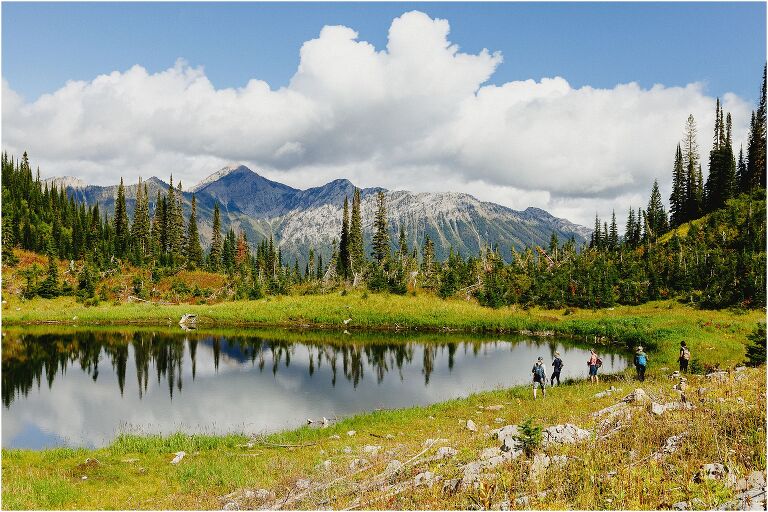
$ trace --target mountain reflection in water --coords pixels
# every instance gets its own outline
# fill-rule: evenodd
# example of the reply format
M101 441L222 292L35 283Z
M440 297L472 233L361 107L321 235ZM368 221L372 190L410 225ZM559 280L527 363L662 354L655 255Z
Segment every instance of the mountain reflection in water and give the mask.
M35 447L66 444L99 445L108 442L124 426L137 426L142 432L188 431L192 432L263 431L298 426L308 417L343 415L374 409L427 404L487 389L529 382L532 362L541 354L549 365L555 351L560 351L565 362L563 377L584 375L588 349L553 338L534 340L510 337L502 340L474 335L383 335L319 333L211 334L140 329L133 332L81 330L46 331L7 331L2 350L3 447ZM619 371L627 365L624 355L604 354L604 371Z

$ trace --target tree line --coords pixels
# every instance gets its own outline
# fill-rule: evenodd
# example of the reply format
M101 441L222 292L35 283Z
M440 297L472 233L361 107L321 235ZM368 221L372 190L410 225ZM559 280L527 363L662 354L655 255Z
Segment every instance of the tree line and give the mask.
M718 98L715 108L715 127L705 183L699 154L695 118L688 116L682 140L675 148L669 214L665 209L657 181L653 183L647 208L629 208L624 234L618 232L615 211L609 224L596 216L591 241L579 248L573 239L561 242L554 233L548 247L533 247L519 253L512 248L508 265L499 247L488 246L478 254L465 256L451 250L445 261L436 261L433 243L427 234L420 245L409 247L402 225L396 240L390 240L385 193L378 192L369 254L365 253L360 189L343 202L341 231L327 262L311 247L303 270L297 261L285 263L279 246L272 237L261 239L253 249L244 232L222 231L219 205L214 205L212 244L204 252L198 232L196 199L193 193L189 217L184 218L181 183L173 184L163 193L159 190L151 212L147 183L138 182L133 219L128 218L123 180L118 187L113 218L100 211L98 204L88 205L33 174L26 152L18 159L2 153L2 251L4 264L14 264L16 247L49 255L47 271L35 266L24 270L26 294L46 297L74 293L86 300L95 296L100 277L128 265L147 270L155 282L184 268L227 274L228 298L258 298L266 294L284 294L300 286L302 293L323 292L336 287L359 287L402 294L424 288L442 296L473 296L486 305L497 307L507 304L592 307L637 303L675 296L714 307L738 304L752 306L765 305L766 74L764 69L759 105L752 113L746 155L740 147L738 159L734 157L731 113L724 112ZM59 279L55 258L78 262L76 287ZM136 294L147 294L142 282L134 283ZM676 228L686 225L688 231L678 232Z

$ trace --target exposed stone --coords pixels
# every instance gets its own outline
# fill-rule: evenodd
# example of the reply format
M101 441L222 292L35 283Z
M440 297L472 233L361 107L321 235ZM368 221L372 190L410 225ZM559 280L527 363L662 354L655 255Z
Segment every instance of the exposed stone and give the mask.
M593 396L596 398L603 398L612 394L615 393L621 392L622 390L623 389L619 388L618 389L613 386L610 387L610 388L602 392L598 393Z
M224 505L223 510L238 510L240 509L239 505L235 502L234 501L230 501Z
M503 405L493 405L485 407L485 410L492 411L497 411L503 409Z
M449 479L444 482L442 489L443 493L452 494L458 490L461 483L461 479Z
M470 419L471 420L467 420L466 424L466 428L470 431L475 432L477 431L477 428L474 422Z
M505 419L498 417L494 419L494 422L497 423L503 423Z
M323 471L329 471L332 465L332 461L330 460L326 460L318 464L317 468Z
M431 488L437 480L434 474L430 471L426 471L416 475L414 478L414 486L417 487L425 486Z
M480 456L480 460L486 460L498 456L503 455L504 452L499 448L495 447L489 447L491 448L486 448L481 451Z
M542 433L542 445L545 449L553 445L562 444L573 444L590 438L591 434L588 430L582 429L572 424L566 424L562 425L558 425L546 428Z
M650 412L656 415L660 415L666 412L666 411L683 409L687 410L695 408L692 403L686 402L672 402L665 404L659 404L655 402L651 402L650 407Z
M356 435L356 431L352 430L351 430L347 432L347 435L351 437L352 436Z
M622 399L622 402L628 403L643 402L650 400L650 399L646 392L641 388L637 388L631 393Z
M377 445L367 445L362 448L362 452L374 456L376 456L381 449L381 446Z
M704 464L694 478L695 481L700 482L704 480L722 480L728 486L733 486L736 482L735 477L728 467L720 463L711 463L709 464Z
M729 501L717 508L720 510L751 510L756 511L761 510L765 511L768 504L766 497L766 487L756 487L737 494L734 500Z
M339 440L340 438L340 436L338 435L331 435L329 438L329 439L334 440Z
M553 465L564 466L567 462L567 457L563 455L559 455L551 457L545 454L536 454L531 464L530 471L531 478L536 479L548 468Z
M455 456L458 453L457 450L451 447L444 446L437 449L437 455L440 459L451 458Z
M385 470L385 473L389 474L393 474L398 472L403 466L402 462L401 462L397 460L393 460L388 463Z
M664 445L660 451L654 454L652 458L656 460L659 460L665 456L670 455L676 452L680 448L683 439L687 436L687 432L683 432L679 434L671 436L666 440Z
M296 481L295 486L296 488L300 490L304 490L309 488L312 482L308 479L300 479Z
M354 471L363 467L367 465L368 463L369 462L365 459L361 459L357 458L353 460L352 460L349 465L349 470Z
M715 371L708 374L706 374L706 379L707 378L714 381L721 382L726 382L728 379L728 372L720 370L721 371Z
M683 501L673 504L671 508L675 510L694 510L703 509L705 504L700 498L695 498L690 501Z
M438 438L434 439L430 438L424 441L423 446L425 447L429 445L440 444L449 442L448 439L442 438Z
M352 453L352 448L348 446L345 446L342 451L346 454Z
M738 366L734 368L734 371L737 373L745 371L748 368L745 366Z
M389 440L394 439L394 435L388 433L385 437Z

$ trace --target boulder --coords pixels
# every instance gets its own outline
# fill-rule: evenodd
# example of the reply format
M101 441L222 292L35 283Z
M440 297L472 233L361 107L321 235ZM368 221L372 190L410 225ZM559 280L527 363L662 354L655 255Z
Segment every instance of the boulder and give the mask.
M438 448L437 453L437 457L441 459L452 458L458 453L456 449L451 447L446 446Z
M494 419L494 422L498 424L504 422L504 419L499 417L498 417Z
M481 451L480 456L480 460L486 460L495 457L503 455L504 453L500 448L494 447L489 447L491 448L486 448Z
M720 370L706 374L706 378L716 382L726 382L728 379L728 372Z
M728 486L733 486L736 482L735 477L728 467L721 463L711 463L709 464L704 464L694 478L695 482L700 482L704 480L721 480Z
M347 432L347 435L351 437L352 436L356 435L356 431L355 430L351 430Z
M416 475L413 482L415 487L419 487L423 486L431 488L437 480L434 473L429 471L425 471Z
M620 388L618 389L613 386L610 387L610 388L602 392L598 393L593 396L596 398L603 398L610 395L614 393L620 392L622 391Z
M477 428L474 422L471 419L466 421L466 427L469 431L473 432L477 432Z
M394 474L398 472L403 467L403 463L397 460L391 460L386 467L385 472L387 474Z
M492 411L497 411L503 409L503 405L493 405L485 407L485 410Z
M238 510L240 509L239 505L235 502L234 501L230 501L224 505L223 510L227 510L229 511L234 510Z
M367 445L362 448L362 452L374 456L376 456L381 449L381 446L377 445Z
M588 430L582 429L575 425L571 424L564 424L545 428L542 434L542 447L546 449L551 446L561 444L574 444L588 439L592 436Z
M361 459L357 458L353 460L352 460L349 465L349 469L352 471L359 469L368 465L368 461L365 459Z
M339 440L340 438L340 436L338 435L331 435L329 438L329 439L334 440Z
M307 479L300 479L296 481L295 486L297 489L301 490L305 490L309 488L311 484L311 480Z
M456 492L459 488L461 483L461 479L450 479L443 482L442 492L448 494L452 494Z
M641 388L637 388L631 393L622 399L622 402L627 403L646 402L650 400L650 398L645 391Z
M352 448L348 446L345 446L342 451L346 454L352 453Z
M321 470L321 471L325 472L329 471L332 465L332 461L330 460L326 460L317 465L317 469Z

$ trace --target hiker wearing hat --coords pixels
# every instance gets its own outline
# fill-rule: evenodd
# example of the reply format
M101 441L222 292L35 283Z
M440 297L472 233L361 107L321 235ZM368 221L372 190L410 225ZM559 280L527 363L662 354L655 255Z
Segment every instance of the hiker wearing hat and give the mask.
M551 386L554 386L554 381L556 378L560 386L560 376L561 370L564 365L559 352L555 352L555 357L552 364L553 371L551 378Z
M688 365L691 358L691 354L689 350L685 341L681 341L680 347L679 362L680 373L688 373Z
M644 378L648 359L646 354L644 352L642 346L638 346L636 350L634 361L639 381L644 381Z
M546 371L545 366L543 362L543 358L539 356L532 369L533 381L533 391L534 399L536 399L537 389L537 383L541 387L543 396L547 395L546 394L545 386L546 380Z

